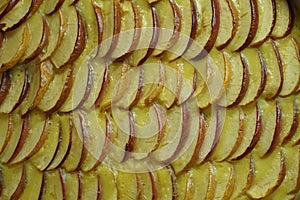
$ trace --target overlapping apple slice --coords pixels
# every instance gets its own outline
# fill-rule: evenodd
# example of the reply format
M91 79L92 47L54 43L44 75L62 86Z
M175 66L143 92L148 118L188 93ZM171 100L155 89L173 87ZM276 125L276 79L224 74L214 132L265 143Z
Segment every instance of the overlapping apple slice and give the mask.
M157 199L171 199L176 197L177 190L176 185L176 178L174 172L170 166L166 166L166 167L160 169L151 174L153 175L154 182L156 186L156 195Z
M12 130L12 115L10 114L0 114L0 129L2 134L0 136L0 152L2 152L5 148L11 136Z
M11 1L9 0L3 0L2 2L1 0L0 7L0 14L1 12L0 17L1 15L0 19L2 16L2 14Z
M272 32L271 37L275 39L282 38L288 35L291 31L294 24L294 14L291 5L289 1L286 1L274 0L276 11L276 20L274 28Z
M118 195L118 192L116 182L116 177L114 176L115 172L115 171L110 168L104 164L105 165L101 165L97 168L95 173L100 176L101 194L101 198L104 199L117 199Z
M1 52L0 57L0 70L1 72L6 71L6 70L11 68L16 65L25 52L28 46L29 42L29 33L28 26L26 25L21 25L20 27L14 30L6 32L4 36L4 40L1 46L0 51Z
M64 171L62 171L63 179L63 188L64 188L66 192L65 195L66 199L78 199L81 195L82 188L81 184L79 180L80 174L78 171L73 173L69 173Z
M42 11L46 14L50 16L50 15L54 15L60 8L64 3L65 0L52 0L46 3L44 2L42 5Z
M137 177L135 173L130 173L118 171L115 176L116 185L118 190L118 198L121 199L125 199L127 198L132 199L136 199L138 195L138 192Z
M5 100L6 96L7 96L11 86L12 77L9 70L8 71L1 73L1 78L0 95L0 104Z
M263 159L256 157L254 157L255 167L255 171L252 183L250 187L247 191L246 193L249 198L256 199L260 199L265 198L274 192L282 183L286 175L286 156L283 151L278 148L267 157ZM266 163L269 163L271 167L267 167L266 169Z
M100 199L101 197L101 190L100 177L91 173L83 173L79 178L81 189L81 191L80 198L85 199Z
M137 178L138 192L139 190L138 197L138 198L143 199L150 199L155 198L155 189L152 184L152 180L151 177L150 172L148 173L140 173L136 174Z
M26 180L26 171L25 167L22 163L21 165L17 165L10 167L3 165L0 166L1 172L2 181L1 181L4 186L1 192L1 198L4 199L19 199L19 198L22 193L23 192Z
M63 199L65 196L66 191L64 191L63 179L62 174L59 169L54 169L56 170L46 171L44 173L44 182L41 197L41 199Z

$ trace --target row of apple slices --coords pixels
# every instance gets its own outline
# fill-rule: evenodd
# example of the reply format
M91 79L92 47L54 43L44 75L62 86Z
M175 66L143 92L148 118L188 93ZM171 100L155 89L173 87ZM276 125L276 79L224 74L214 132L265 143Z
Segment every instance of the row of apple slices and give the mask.
M250 155L238 161L231 162L208 162L200 166L194 166L186 173L176 176L171 166L167 166L157 170L141 173L128 173L109 168L103 163L94 170L87 173L79 171L71 173L66 171L62 168L41 172L29 162L12 166L1 165L1 187L0 196L4 199L70 199L113 199L121 199L130 197L133 199L193 199L197 200L206 199L249 199L277 199L286 198L293 199L300 186L300 174L299 149L289 146L277 149L266 158L260 158L253 155ZM272 167L267 168L265 166L266 162Z
M205 1L162 0L149 5L147 1L122 2L116 1L96 1L90 2L53 0L51 7L48 3L36 0L26 0L18 1L10 0L0 6L4 8L0 17L0 24L4 24L1 29L17 28L1 34L1 64L0 72L12 67L19 62L27 62L37 57L42 60L50 57L55 66L59 68L75 61L74 68L79 68L83 61L96 55L114 60L123 60L127 58L131 65L135 66L143 62L151 55L158 56L165 52L167 59L171 61L183 56L189 59L202 58L215 47L220 50L228 46L227 50L242 50L250 45L255 46L261 45L270 37L275 39L287 36L293 28L294 15L289 1L269 0L260 1L250 0L242 4L232 1L221 0ZM43 17L43 13L49 14Z

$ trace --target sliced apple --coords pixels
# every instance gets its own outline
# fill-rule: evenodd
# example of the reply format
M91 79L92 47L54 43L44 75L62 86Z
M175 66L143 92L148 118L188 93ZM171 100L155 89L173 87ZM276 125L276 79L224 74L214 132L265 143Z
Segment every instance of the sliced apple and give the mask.
M154 194L153 189L151 177L150 173L139 173L137 174L138 192L138 198L140 198L142 200L152 199L155 198L155 192Z
M4 25L3 26L1 29L4 31L9 30L16 28L25 21L27 17L31 11L32 7L33 7L34 1L30 0L20 0L15 6L0 19L0 24Z
M22 193L23 192L26 180L26 170L24 166L25 165L17 165L12 167L4 166L6 165L2 165L0 166L2 177L2 182L3 186L1 196L2 199L19 199L19 198Z
M274 39L282 38L286 36L291 32L294 22L294 14L290 3L288 2L290 1L285 1L275 0L276 16L276 20L274 28L271 35Z
M29 163L25 163L26 177L26 181L23 192L22 193L19 198L21 200L25 200L30 199L35 200L39 199L39 197L42 191L43 179L44 179L43 174L42 172L41 172L37 169L31 164Z
M184 199L191 199L191 196L186 192L189 190L194 190L193 185L191 179L191 174L189 173L185 173L178 176L176 176L176 182L177 194L176 198L179 199L183 200Z
M233 192L230 199L248 199L244 194L250 187L252 185L255 173L255 161L253 157L254 156L249 155L240 160L236 161L233 162L235 175L235 183Z
M10 114L0 114L0 125L1 129L0 129L3 134L1 134L0 143L0 152L2 152L5 148L11 136L12 130L12 115Z
M42 3L43 12L48 15L54 15L60 8L63 4L65 0L52 0L46 4L45 1L43 5Z
M282 183L286 174L286 164L285 157L286 157L283 151L277 148L274 152L264 159L261 159L257 157L254 157L255 163L255 173L253 179L253 181L250 187L247 191L247 195L249 198L256 199L260 199L264 198L268 196L276 190ZM273 167L266 168L266 163L268 163Z
M79 179L81 187L81 193L80 198L85 199L100 199L101 197L101 192L100 177L91 173L87 173L85 174L81 174L81 176L79 176Z
M261 157L266 156L273 151L278 144L280 138L281 130L282 119L281 106L278 101L268 102L261 100L259 103L262 113L262 131L258 142L255 148L255 153L259 156Z
M81 195L82 187L80 181L79 182L80 173L78 172L70 173L67 172L63 173L64 180L63 182L66 193L66 199L78 199Z
M241 54L241 58L244 66L248 69L249 81L248 87L244 97L239 104L242 105L246 105L250 103L255 101L261 94L264 90L266 83L267 80L266 75L267 77L266 70L266 66L261 54L257 49L252 49L248 48L248 49L243 50Z
M63 177L61 177L61 175L58 169L56 170L48 171L44 172L45 174L45 181L42 196L41 194L41 199L61 199L65 198L65 191L63 191Z
M221 50L222 49L226 47L232 40L235 34L236 30L236 21L237 15L235 11L232 11L232 7L230 5L229 7L230 1L225 0L221 0L219 1L220 7L220 26L218 35L216 41L215 46L216 44L217 49Z
M73 80L73 67L69 65L67 67L60 69L56 71L53 79L48 86L46 91L40 101L39 100L38 108L45 112L53 112L60 108L66 100L70 91L72 84Z
M28 27L27 25L23 25L18 28L14 30L6 32L4 41L3 42L1 46L0 51L3 52L0 56L0 70L1 72L6 71L6 70L11 68L16 65L22 56L25 52L28 46L29 42L29 32Z
M7 7L11 2L10 0L5 0L1 2L0 5L0 15L1 17L0 18L4 15L2 14L5 10Z
M157 199L171 199L176 197L176 188L175 178L173 173L169 166L167 166L155 172L155 178L157 190Z
M118 187L116 183L115 171L112 170L114 169L109 168L104 164L105 165L100 165L96 170L96 174L98 174L100 178L101 192L101 199L106 200L113 199L117 199L118 195Z
M128 61L130 65L134 66L138 66L142 60L146 57L148 51L149 51L148 47L151 48L151 42L154 40L152 39L157 40L155 35L154 32L156 29L154 20L157 20L152 14L151 6L145 1L134 1L133 3L136 5L138 12L140 15L140 26L139 28L141 29L140 38L136 47L136 48L128 58Z
M236 151L231 153L230 159L232 160L236 160L240 159L244 157L251 152L257 143L260 137L262 129L262 113L261 109L258 104L249 104L248 106L244 107L243 108L244 116L245 116L244 120L244 124L243 133L242 131L243 138L239 146L236 150Z
M127 198L132 199L136 199L138 195L137 186L137 178L135 173L129 173L118 171L115 176L116 176L116 184L118 191L118 198L121 199L125 199Z
M287 96L291 94L297 90L299 86L300 82L300 63L297 56L298 55L297 48L294 43L290 37L286 37L285 39L277 40L275 43L278 49L278 52L280 56L279 59L281 59L283 70L283 82L282 89L280 93L281 96Z
M47 131L47 135L45 140L42 146L30 159L31 163L40 170L42 171L46 169L53 159L54 156L57 150L60 134L58 134L60 129L59 122L59 115L55 113L51 115L47 125L48 127L46 131Z
M36 110L35 110L28 114L28 125L25 127L23 126L22 134L17 147L14 152L14 153L10 159L10 164L14 164L16 163L23 162L24 160L29 158L39 150L43 144L46 138L47 134L47 127L48 119L46 115L40 111Z
M224 124L221 133L219 140L213 153L211 157L212 161L223 161L225 160L233 154L239 147L243 139L244 133L244 124L245 114L242 109L243 108L237 107L233 107L235 108L226 109L226 115L224 120L222 123Z
M8 94L8 93L10 90L12 78L10 71L9 70L0 74L2 74L1 80L0 95L0 104L5 100Z

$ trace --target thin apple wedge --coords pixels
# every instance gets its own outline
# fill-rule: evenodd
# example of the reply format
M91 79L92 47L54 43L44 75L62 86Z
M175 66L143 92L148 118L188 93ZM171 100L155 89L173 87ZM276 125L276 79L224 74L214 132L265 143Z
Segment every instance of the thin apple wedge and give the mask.
M8 1L4 1L2 7L1 5L1 10L0 19L4 16L14 8L18 2L18 0L6 0Z
M16 65L21 58L25 52L28 46L29 42L29 32L28 27L27 25L23 25L18 28L14 30L6 32L5 37L0 49L0 52L4 52L0 54L0 71L2 72L7 70L11 68Z
M47 14L48 15L54 15L60 8L63 4L65 0L53 0L49 1L46 5L45 1L42 5L42 9L43 13Z
M0 24L4 25L3 26L1 29L4 31L5 31L17 28L19 26L25 21L31 11L31 10L33 7L34 1L32 0L19 0L17 4L6 14L0 19Z
M81 184L79 180L80 174L78 171L73 173L65 172L63 171L62 173L64 178L63 181L64 186L66 193L66 199L78 199L81 195L82 188Z
M157 195L157 199L171 199L176 198L177 189L176 186L176 180L175 175L171 167L169 166L167 166L158 170L153 173L154 177L155 182L156 180Z
M9 70L0 74L2 74L1 80L0 93L0 104L5 100L6 96L7 96L11 86L12 77L10 72Z
M241 57L243 64L248 69L249 81L248 87L244 97L239 104L243 106L255 101L262 93L263 92L266 85L267 78L266 69L267 71L266 66L263 58L261 52L260 52L256 49L252 49L248 48L248 49L243 50L241 54ZM257 73L260 72L262 73Z
M2 134L0 136L0 152L2 152L5 148L11 136L12 130L12 115L10 114L0 114L0 125L1 129L0 130Z
M283 72L283 82L282 89L280 93L281 96L287 96L293 93L298 89L300 82L300 62L298 58L298 53L296 45L290 37L286 37L286 38L279 40L275 41L275 43L277 47L280 61L277 62L282 62Z
M289 1L285 1L275 0L276 18L276 20L274 28L272 32L271 37L275 39L282 38L288 35L291 31L294 24L294 15L293 10Z
M187 191L192 190L194 190L194 185L192 183L191 178L191 174L189 173L185 173L178 176L176 176L176 181L177 195L176 197L178 200L191 199L191 197L187 192Z
M113 169L109 168L104 164L96 168L96 172L95 173L100 176L101 194L101 199L105 200L116 199L117 199L118 195L118 190L116 182L115 172Z
M152 180L151 177L150 172L148 173L138 173L137 176L138 192L139 190L138 197L139 199L144 200L151 199L155 198L155 192L153 191L154 189L152 184Z
M22 193L19 198L21 200L28 200L26 199L38 200L40 195L42 191L43 184L44 178L43 173L41 172L37 169L31 164L29 163L25 163L26 177L26 181L23 192Z
M251 156L247 156L240 160L236 161L233 162L234 169L235 175L235 180L234 189L230 199L248 199L248 198L244 196L245 192L249 189L253 182L254 177L255 173L255 162L253 156L249 155Z
M29 118L24 120L28 120L28 125L25 127L23 126L21 137L15 150L13 155L12 156L9 161L10 164L20 163L29 158L39 150L43 144L46 138L47 134L47 127L48 119L45 113L40 112L42 111L36 110L35 110L24 117L28 117Z
M224 124L221 133L219 140L213 153L211 157L211 160L216 161L223 161L227 159L229 157L237 150L241 143L243 139L244 131L244 124L245 114L242 109L243 108L237 107L232 108L226 109L226 115L223 122L222 123Z
M47 126L47 130L45 130L47 133L46 138L41 147L30 159L31 163L40 170L42 171L46 169L53 159L58 147L59 137L60 139L59 128L60 130L59 121L59 116L56 112L50 116Z
M25 167L22 163L21 165L17 165L12 167L10 167L3 165L0 166L2 178L2 182L3 186L1 194L1 199L19 199L19 198L22 193L23 192L26 180L26 171Z
M138 189L137 180L137 175L134 173L128 173L120 171L118 171L115 176L116 184L118 191L118 198L121 199L136 199L138 195L138 192L137 187Z
M73 67L69 65L67 67L60 69L56 70L55 74L53 79L48 86L46 91L40 101L39 100L38 108L45 112L53 112L59 109L63 104L66 100L70 91L72 84L73 80Z
M249 198L256 199L260 199L265 198L274 192L282 183L286 174L286 161L284 152L278 148L267 157L263 159L256 157L254 157L255 167L255 171L252 184L246 193ZM267 168L266 167L266 163L269 163L271 167Z
M93 173L89 172L91 173L82 173L79 177L80 184L81 188L81 191L80 198L85 199L100 199L101 197L101 186L100 179L99 175L97 175Z
M61 199L65 198L65 192L63 187L64 187L62 174L61 174L59 169L55 169L57 170L47 171L45 171L44 174L45 178L43 187L43 191L41 195L41 199Z

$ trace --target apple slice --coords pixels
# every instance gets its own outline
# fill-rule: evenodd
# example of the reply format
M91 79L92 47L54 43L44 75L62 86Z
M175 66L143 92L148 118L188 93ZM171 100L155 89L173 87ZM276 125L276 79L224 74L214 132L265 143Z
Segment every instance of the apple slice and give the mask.
M214 199L229 199L233 192L235 188L235 182L237 177L235 175L234 165L231 163L223 162L221 163L213 163L213 164L215 168L216 178L216 183L217 181L214 197Z
M66 199L78 199L81 195L82 187L80 182L79 180L80 174L77 170L77 172L71 173L66 173L68 172L63 173L64 180L63 182L65 190Z
M276 20L274 28L272 32L271 37L275 39L282 38L288 35L291 31L294 24L294 14L291 5L289 1L285 1L275 0L276 16Z
M136 5L132 2L124 1L120 3L121 20L120 33L118 36L119 37L116 46L110 55L111 59L113 60L122 61L126 59L136 48L139 42L141 34L141 16L138 10Z
M91 173L87 173L85 174L81 174L81 176L79 176L79 178L81 189L81 193L80 198L85 199L101 199L101 192L100 177Z
M44 176L43 178L43 173L41 172L37 169L31 164L29 163L25 163L26 179L26 181L23 192L22 193L19 198L21 200L25 200L29 199L36 200L39 198L41 191L42 193L43 182Z
M255 173L255 161L253 157L254 156L249 155L251 156L247 156L242 159L233 162L234 169L235 175L235 183L233 192L230 199L248 199L248 198L244 196L245 192L249 189L253 182L254 177Z
M241 54L241 58L243 63L248 70L249 77L249 81L248 88L246 92L244 97L239 104L243 106L255 101L262 93L263 92L266 85L267 78L265 77L267 76L266 71L266 66L263 58L261 52L260 52L256 49L252 49L248 48L248 49L243 50ZM262 72L260 73L257 72Z
M262 56L262 60L266 67L266 83L265 88L262 94L262 97L269 100L272 99L276 98L278 96L282 89L283 83L283 68L279 53L277 48L275 44L272 40L267 40L260 48L260 49Z
M185 173L178 176L176 176L176 182L177 194L176 198L179 199L189 199L193 198L187 193L189 190L194 190L194 185L192 183L191 178L191 174L189 173Z
M211 160L216 161L223 161L225 160L233 154L239 147L243 139L244 133L244 126L245 114L242 109L243 108L237 107L232 108L226 109L226 115L224 120L222 123L224 124L221 133L219 140L213 153L211 157Z
M137 8L138 12L140 16L140 38L136 47L135 51L131 52L131 54L128 58L128 61L131 66L137 66L142 63L140 62L147 56L147 52L150 50L147 48L153 48L153 45L151 46L152 41L158 40L158 36L154 34L157 28L156 25L155 20L158 20L152 14L151 6L145 1L135 1L131 3L134 3Z
M196 32L196 30L192 28L192 20L193 15L192 13L193 5L190 0L175 0L174 2L177 6L179 10L179 15L180 25L180 29L176 30L175 28L175 31L179 32L178 38L177 40L172 47L168 49L166 57L167 57L169 61L173 61L177 59L183 55L187 48L190 43L190 37L192 33L193 32L191 31Z
M46 138L47 134L47 127L48 119L46 115L40 111L38 110L34 110L28 114L24 120L28 120L28 125L24 127L23 125L23 128L22 133L17 146L12 156L9 161L10 164L13 164L23 162L24 160L29 158L39 150L43 144Z
M262 1L257 1L258 11L258 29L256 34L252 42L251 41L251 46L259 46L267 40L270 36L274 28L278 18L276 19L277 14L278 14L276 10L276 4L274 0L264 0Z
M263 157L264 157L271 153L275 148L278 144L280 138L281 130L282 119L281 106L279 102L277 101L269 102L263 101L265 100L261 100L257 103L259 103L262 113L262 131L258 142L255 148L255 151L258 156Z
M41 14L37 13L30 18L27 23L29 28L30 38L29 45L23 56L21 58L19 62L23 63L27 63L36 58L42 51L45 45L48 43L49 29L48 25L44 18L43 18Z
M56 112L50 116L47 126L47 131L46 129L47 134L46 138L42 146L30 159L31 163L40 170L42 171L46 169L53 159L54 156L57 150L60 136L59 131L60 128L59 123L59 116Z
M66 29L59 45L56 49L51 56L51 60L54 65L56 68L60 68L67 64L72 63L72 62L69 62L70 58L73 62L72 56L73 56L73 52L78 48L80 48L79 46L82 45L84 46L84 42L78 46L77 45L77 41L80 41L80 38L83 37L82 33L82 29L84 30L85 29L80 15L74 6L63 6L62 9L62 13L63 15L66 19Z
M17 165L10 167L3 165L0 166L1 171L2 179L1 181L3 186L1 194L1 198L4 199L19 199L19 198L22 193L23 192L26 180L26 170L24 166L25 165Z
M135 176L137 176L138 190L139 191L137 199L138 198L142 200L151 199L155 198L155 194L153 190L152 181L151 177L150 172L148 173L139 173Z
M247 106L243 107L244 117L244 126L242 134L243 136L242 140L239 146L235 151L231 153L230 159L232 160L236 160L240 159L244 157L251 152L257 143L260 137L262 130L262 112L260 107L259 104L250 104Z
M43 95L43 96L39 102L38 107L40 109L45 112L53 112L60 108L66 100L70 91L72 84L73 80L73 67L69 65L67 67L60 69L56 71L53 79L48 86L47 90Z
M220 10L220 14L219 12L220 18L220 25L219 30L215 44L217 49L220 50L225 48L232 40L235 35L236 30L237 28L236 24L237 18L237 12L233 10L232 11L233 7L229 5L232 2L225 0L220 0L219 2Z
M0 19L0 23L2 26L1 30L6 31L11 30L16 28L25 21L32 9L34 1L32 0L19 0L17 4L8 12Z
M246 194L249 198L256 199L260 199L264 198L268 196L276 190L282 183L286 174L286 164L285 157L286 157L283 151L279 149L277 149L267 157L263 159L257 158L259 157L254 157L255 163L255 172L252 183ZM273 167L267 168L266 168L266 163L268 163Z
M243 65L240 54L237 53L229 54L226 52L224 52L224 56L225 64L226 65L231 68L231 79L226 90L224 95L220 99L217 103L221 106L225 107L232 106L239 104L243 99L245 95L248 88L249 82L249 76L248 69Z
M176 179L174 173L169 165L165 167L156 171L155 172L154 174L156 183L157 193L157 199L172 199L176 198L176 192L177 194L176 187Z
M42 3L43 13L44 13L48 15L55 15L55 14L60 8L63 4L65 0L52 0L48 2L46 5L45 1L43 5Z
M49 16L45 16L44 18L46 21L48 25L49 29L49 34L48 41L52 41L47 43L40 55L39 55L41 60L43 61L50 57L59 46L61 42L64 35L64 33L66 30L66 26L67 20L65 16L63 14L61 10L58 10L58 12L55 12L53 15Z
M5 0L1 2L0 5L0 17L1 15L0 19L2 17L2 13L4 12L6 8L11 2L10 0Z
M29 32L28 27L27 25L23 25L18 28L14 30L6 32L4 41L3 42L1 46L0 51L4 53L0 53L0 71L2 72L7 70L11 68L16 65L25 52L28 46L29 42Z
M179 9L177 5L174 1L170 0L161 0L156 3L150 6L154 7L157 13L159 22L159 35L157 43L155 47L155 49L152 53L153 57L159 55L170 48L175 44L178 39L181 27L181 18Z
M8 0L10 1L6 1L2 2L4 3L1 10L0 19L13 9L19 1L17 0Z
M116 183L115 170L114 172L112 168L108 168L104 163L103 165L101 165L97 168L95 173L100 176L101 194L101 199L117 199L118 195L118 187Z
M285 158L286 174L283 181L277 189L268 197L266 199L270 200L271 199L281 199L292 198L299 189L299 179L300 181L299 172L300 168L299 161L299 149L289 146L285 146L287 147L282 148L283 154L284 152Z
M3 152L11 136L12 130L12 114L0 114L0 129L2 134L0 136L0 152Z
M298 53L296 45L290 37L286 37L286 38L279 40L278 39L275 43L278 49L278 52L280 56L279 59L281 59L283 70L283 82L282 89L280 93L281 96L286 96L290 95L295 92L298 88L300 83L300 62L297 57Z
M60 173L58 169L55 170L43 172L45 173L45 181L42 196L41 194L41 199L61 199L65 198L65 192L63 189L63 178Z
M135 173L129 173L118 171L115 176L116 185L118 190L118 198L121 199L137 199L138 193L137 186L137 177Z
M6 95L7 96L11 86L12 77L10 71L8 71L10 70L6 71L2 73L1 74L1 78L0 95L0 104L6 99Z

